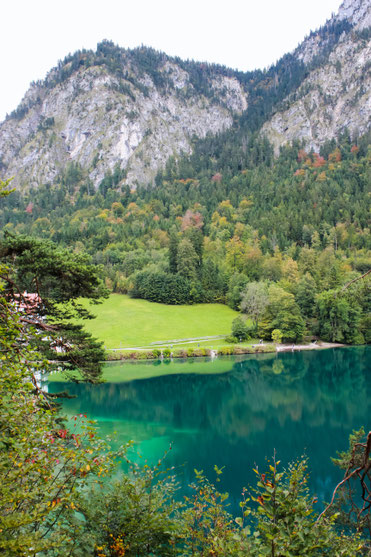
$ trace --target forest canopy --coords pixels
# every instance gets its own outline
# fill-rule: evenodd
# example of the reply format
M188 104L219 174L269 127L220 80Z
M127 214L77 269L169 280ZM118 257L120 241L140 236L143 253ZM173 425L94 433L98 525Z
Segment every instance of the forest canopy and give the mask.
M283 340L290 341L305 337L356 344L370 342L370 276L344 290L344 286L371 270L371 237L369 228L371 157L369 136L352 139L346 131L336 140L326 142L317 154L298 143L282 148L278 158L274 158L272 148L267 140L255 134L245 135L241 127L240 133L228 132L196 141L191 155L169 160L164 170L157 175L155 186L130 190L125 182L125 174L118 166L106 176L96 192L84 170L76 163L71 163L53 185L45 185L24 194L15 192L0 201L0 221L8 242L11 236L29 234L40 239L49 240L79 256L86 252L102 268L106 287L112 291L163 303L179 304L219 302L240 310L246 286L257 281L273 295L274 287L279 288L287 310L278 319L272 312L273 302L268 306L260 324L255 321L255 332L270 341L273 330L281 331ZM298 316L295 323L285 323L288 313Z

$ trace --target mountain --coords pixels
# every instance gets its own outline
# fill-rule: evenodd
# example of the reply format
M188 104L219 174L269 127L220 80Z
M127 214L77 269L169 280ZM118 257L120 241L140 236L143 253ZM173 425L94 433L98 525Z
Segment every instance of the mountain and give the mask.
M32 85L17 110L0 127L0 149L3 172L8 176L16 175L15 184L22 186L51 182L71 161L88 170L90 179L97 185L108 171L113 171L116 165L125 170L128 184L146 183L152 180L158 169L163 167L170 156L190 152L193 137L203 137L207 134L220 132L232 126L234 115L242 113L247 107L247 95L242 84L227 70L213 66L181 62L148 48L142 48L130 51L119 48L107 41L98 45L97 52L83 51L68 57L48 74L45 80Z
M352 135L362 134L370 129L371 103L370 93L371 49L370 38L371 0L345 0L337 14L320 29L305 39L294 52L285 56L268 70L243 73L219 66L180 60L144 47L126 51L105 40L98 45L96 52L81 51L69 56L48 74L44 81L33 83L19 106L0 126L0 167L3 177L15 176L14 183L20 190L56 181L72 168L81 170L96 188L112 172L131 188L152 183L157 172L164 168L169 157L192 153L195 143L210 136L223 137L223 133L235 133L241 143L258 130L272 142L277 153L280 146L295 139L303 139L316 151L325 141L335 137L347 128Z
M314 33L295 50L295 56L309 66L319 58L324 58L323 62L312 70L296 90L283 101L284 108L279 109L263 126L262 131L274 145L276 152L280 146L295 139L304 139L307 145L317 151L326 140L334 138L346 128L353 135L362 135L370 129L371 109L371 44L370 40L371 12L371 2L367 0L346 0L341 6L338 14L326 25L328 27L349 23L349 29L341 34L337 43L329 52L326 40L321 41L321 32Z

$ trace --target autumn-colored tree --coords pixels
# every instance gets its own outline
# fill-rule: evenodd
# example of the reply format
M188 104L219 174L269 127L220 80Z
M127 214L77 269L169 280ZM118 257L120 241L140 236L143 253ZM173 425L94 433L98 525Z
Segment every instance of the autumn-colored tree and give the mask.
M194 212L188 209L182 219L181 228L182 231L184 231L191 227L198 228L196 229L201 229L203 225L203 219L202 214L198 212Z
M233 271L242 271L244 264L244 255L245 251L243 242L236 236L232 237L226 245L226 261Z

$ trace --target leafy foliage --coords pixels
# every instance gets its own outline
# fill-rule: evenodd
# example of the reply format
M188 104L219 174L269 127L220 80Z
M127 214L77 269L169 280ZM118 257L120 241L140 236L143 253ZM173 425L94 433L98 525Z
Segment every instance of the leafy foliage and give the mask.
M227 494L222 493L198 471L189 496L182 502L175 500L176 484L169 471L161 472L161 462L155 467L134 468L131 474L113 478L114 456L99 439L92 423L83 416L75 417L71 425L63 424L56 408L51 408L35 378L35 372L45 370L45 364L33 347L38 336L22 323L21 314L0 295L0 349L2 368L0 385L0 550L10 557L35 555L55 557L62 555L108 557L143 555L253 556L296 555L367 555L367 543L359 533L346 535L334 527L335 515L316 517L313 507L314 498L309 495L306 485L306 462L302 460L280 473L276 461L265 474L257 472L258 484L250 499L256 504L250 506L248 494L244 489L241 504L242 516L234 519L226 509ZM353 453L340 455L341 466L349 468ZM357 446L358 436L352 440L352 447ZM215 468L218 480L222 470Z
M251 282L246 287L241 294L241 310L252 318L256 330L257 330L259 321L265 310L268 304L269 299L266 284L263 283Z
M273 330L280 330L284 341L298 341L302 339L305 329L305 324L303 318L301 317L300 310L295 301L293 294L287 292L276 285L272 284L269 289L268 294L268 303L263 317L259 327L259 333L264 338L271 338Z
M337 532L333 525L334 517L329 520L316 522L313 506L315 499L309 493L307 486L307 464L305 459L291 465L285 472L279 472L275 461L269 468L269 473L261 474L256 470L258 476L257 489L253 498L259 505L258 510L254 512L257 530L256 543L257 556L265 556L284 555L282 556L303 555L313 557L319 555L341 556L357 554L365 545L356 537L347 537L343 532Z
M47 365L35 348L37 344L37 334L22 323L22 318L6 300L2 283L0 295L0 355L1 359L0 396L0 551L9 556L48 555L61 554L59 548L64 547L65 554L73 549L74 541L76 494L82 484L86 485L92 475L98 478L109 471L111 464L111 456L97 437L93 425L82 416L75 418L74 428L62 424L55 408L50 405L49 400L39 386L35 375L47 371ZM2 274L6 270L0 266Z
M132 295L138 298L143 298L152 301L169 304L185 304L190 302L191 298L191 286L190 281L180 275L174 275L158 272L142 271L136 275Z
M231 332L232 336L240 341L245 340L249 338L249 329L246 323L242 317L238 317L232 321L232 330Z
M337 520L343 525L347 527L363 533L368 540L368 546L371 551L371 515L370 511L371 493L371 460L370 456L371 442L371 431L366 438L364 429L362 428L358 431L354 431L349 438L349 450L337 454L337 458L332 459L334 464L344 471L344 478L336 488L335 488L332 501L325 511L329 510L335 501L334 509L339 513Z
M133 464L130 473L125 475L118 480L113 480L104 491L94 488L87 494L82 494L79 501L79 511L84 517L84 524L79 539L86 552L93 554L94 548L98 555L144 555L149 554L167 557L179 554L176 547L176 543L180 538L181 522L178 512L181 504L174 499L177 486L175 479L165 470L161 470L161 462L155 467L151 468L147 464L140 468Z
M83 297L95 302L108 293L91 263L89 257L58 248L51 242L30 237L6 233L0 241L0 260L9 265L3 268L2 278L6 285L5 296L23 311L22 323L39 331L37 340L38 348L51 359L58 361L71 372L79 370L85 379L92 381L99 379L101 368L100 362L105 358L102 344L95 340L87 333L83 331L82 325L70 323L72 318L91 318L92 316L79 301Z

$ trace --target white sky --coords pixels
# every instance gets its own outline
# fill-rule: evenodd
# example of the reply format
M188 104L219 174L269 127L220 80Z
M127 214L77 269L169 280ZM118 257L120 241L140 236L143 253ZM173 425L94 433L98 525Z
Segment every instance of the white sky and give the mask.
M0 19L1 23L0 40L1 64L0 121L19 104L31 81L44 78L47 72L68 54L82 48L95 49L97 43L104 39L108 39L123 47L134 47L142 44L182 58L218 63L245 71L269 66L284 54L293 50L311 30L315 30L337 12L342 0L141 0L0 0Z

